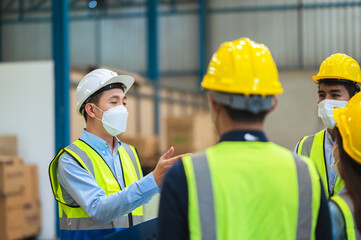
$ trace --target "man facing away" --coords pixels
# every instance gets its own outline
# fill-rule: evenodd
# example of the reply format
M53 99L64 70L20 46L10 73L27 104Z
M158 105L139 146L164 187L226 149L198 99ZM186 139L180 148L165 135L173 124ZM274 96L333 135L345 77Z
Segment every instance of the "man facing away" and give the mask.
M276 95L283 92L278 76L277 69L270 52L266 46L245 38L223 43L211 59L207 73L202 80L202 87L208 91L208 99L215 128L220 136L219 143L199 153L184 158L170 169L164 181L160 202L158 236L158 240L171 239L202 239L206 240L223 239L331 239L330 219L325 194L317 172L308 158L301 157L268 140L264 132L264 119L277 105Z
M85 117L86 128L82 130L80 139L59 151L49 167L49 172L54 195L58 202L61 239L78 240L76 239L97 240L102 239L106 235L123 229L143 221L143 210L142 205L148 202L160 189L166 171L179 157L170 158L174 151L173 146L162 156L153 172L143 177L137 152L134 147L120 141L116 136L125 131L128 113L126 107L126 94L134 82L134 78L126 75L121 75L106 69L96 69L85 76L79 83L76 91L77 103L77 112Z
M323 61L320 67L318 74L312 78L318 85L318 115L322 120L326 128L312 135L303 137L296 145L295 152L308 157L313 161L320 175L328 198L338 193L344 186L344 182L335 172L332 167L334 163L332 151L332 146L334 142L334 134L333 130L336 123L333 117L333 111L335 107L344 107L350 99L353 96L360 91L361 75L360 67L356 60L345 54L338 53L330 56Z

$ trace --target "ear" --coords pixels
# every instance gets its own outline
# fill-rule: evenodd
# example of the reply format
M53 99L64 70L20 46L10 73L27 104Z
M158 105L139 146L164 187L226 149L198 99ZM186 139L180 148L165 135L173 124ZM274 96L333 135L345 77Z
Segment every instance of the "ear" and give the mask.
M95 118L95 113L94 111L95 109L93 105L89 103L88 102L85 106L84 110L86 111L87 115L91 118Z
M273 106L268 110L267 114L269 114L273 112L277 106L278 104L278 98L275 96L273 96Z
M217 104L214 100L210 91L209 93L208 91L207 96L210 108L211 111L216 112L217 108Z

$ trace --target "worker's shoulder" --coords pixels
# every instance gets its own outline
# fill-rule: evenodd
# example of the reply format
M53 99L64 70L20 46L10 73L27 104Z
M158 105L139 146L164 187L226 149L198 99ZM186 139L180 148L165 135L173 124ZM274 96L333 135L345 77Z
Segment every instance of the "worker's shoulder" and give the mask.
M128 146L134 148L136 147L130 144L125 142L119 141L119 147L124 146L122 147L127 147Z
M304 139L313 139L316 135L321 134L323 134L324 133L326 129L323 129L313 134L304 136L305 137L302 137L300 141L302 141Z
M289 155L292 152L286 148L274 142L270 141L233 141L231 142L222 142L210 147L205 150L208 153L216 152L224 154L226 152L233 152L236 154L241 151L244 152L244 151L252 153L256 153L255 152L267 154L267 153L272 154L274 153L278 155L279 154Z

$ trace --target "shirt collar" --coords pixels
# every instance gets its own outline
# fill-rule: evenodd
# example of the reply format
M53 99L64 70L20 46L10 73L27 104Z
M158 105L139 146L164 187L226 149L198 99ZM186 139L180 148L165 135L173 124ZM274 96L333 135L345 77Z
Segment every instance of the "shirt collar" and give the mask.
M263 131L253 130L235 130L226 133L222 135L219 141L219 142L226 141L253 141L264 142L268 142L268 140L264 132Z
M107 142L95 135L83 129L81 133L81 135L80 139L84 141L93 147L94 147L98 149L104 149L109 148L109 146ZM114 149L118 149L121 144L121 143L117 137L114 137L116 140L115 144Z
M326 137L331 145L333 145L334 142L333 142L331 134L329 133L327 127L325 131L326 131Z

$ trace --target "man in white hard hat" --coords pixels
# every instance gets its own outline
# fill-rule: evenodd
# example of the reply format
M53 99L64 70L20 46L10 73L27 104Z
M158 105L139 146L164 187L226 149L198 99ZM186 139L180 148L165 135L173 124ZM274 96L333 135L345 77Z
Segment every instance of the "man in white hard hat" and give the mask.
M126 75L121 75L106 69L96 69L85 76L79 84L76 91L77 103L77 112L85 117L86 128L82 130L81 138L67 147L60 150L50 165L49 172L54 195L59 205L59 218L61 239L102 239L106 235L133 225L143 221L143 210L142 205L146 203L159 191L165 174L168 168L182 156L170 158L174 151L173 146L162 156L153 172L143 178L137 152L134 147L120 141L116 136L125 131L128 113L126 109L126 94L134 82L134 78Z

